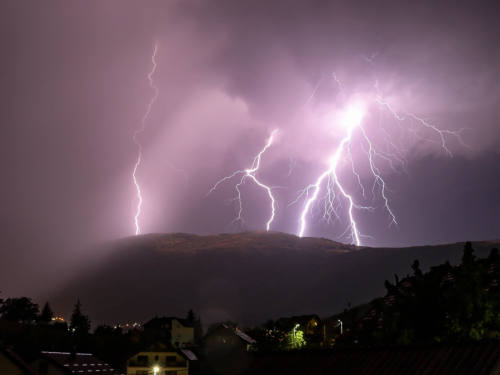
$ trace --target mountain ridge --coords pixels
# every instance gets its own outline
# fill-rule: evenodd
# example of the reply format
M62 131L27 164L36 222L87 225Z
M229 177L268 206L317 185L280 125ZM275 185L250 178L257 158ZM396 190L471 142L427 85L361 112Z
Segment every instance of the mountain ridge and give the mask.
M157 251L173 252L226 251L232 250L237 247L240 250L259 250L267 248L271 245L278 245L280 250L334 251L341 252L355 251L364 248L360 246L349 245L323 238L309 237L300 237L286 233L270 231L247 231L234 234L215 234L202 236L185 233L151 233L143 235L126 237L115 242L121 246L130 244L146 246L152 248Z
M109 256L94 267L83 272L51 299L58 311L66 311L66 317L70 314L69 305L79 297L94 323L122 324L137 322L142 323L157 315L184 317L191 307L201 317L206 325L214 321L232 319L243 325L254 325L283 316L314 314L324 317L340 312L350 303L355 305L367 302L385 293L384 279L393 280L395 274L402 276L412 272L411 265L418 258L423 270L449 260L453 265L460 262L464 243L400 248L375 248L346 245L323 238L303 238L279 232L254 232L201 236L182 233L155 233L119 239L110 244ZM500 247L500 241L476 241L473 245L479 258L487 256L492 247Z

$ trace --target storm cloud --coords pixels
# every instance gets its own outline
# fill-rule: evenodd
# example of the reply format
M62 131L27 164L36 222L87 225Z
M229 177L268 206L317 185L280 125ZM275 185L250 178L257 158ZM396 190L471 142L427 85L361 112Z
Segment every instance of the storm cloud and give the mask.
M133 140L154 94L147 75L153 70L152 56L156 46L156 67L151 77L159 93L137 138L143 149L137 176L143 199L139 221L142 232L182 232L206 234L246 230L263 230L271 212L267 193L248 179L242 189L244 225L230 226L237 213L235 180L226 181L206 197L207 192L222 178L249 167L274 130L279 129L273 144L262 157L258 178L272 187L278 206L271 230L296 233L304 199L290 206L299 191L314 182L325 169L345 133L339 123L351 104L361 103L366 106L362 124L381 150L387 140L379 124L406 150L406 163L380 164L398 226L392 225L379 195L367 199L377 210L356 213L361 232L369 236L362 242L369 246L406 246L498 238L500 171L500 7L496 1L155 1L43 2L4 1L0 7L0 46L2 55L0 94L0 145L2 189L0 288L5 296L21 293L41 296L89 257L97 256L95 243L135 234L136 189L131 176L139 153ZM321 221L321 205L312 212L306 235L353 242L341 235L348 225L345 207L334 226ZM460 138L445 132L447 153L436 133L429 129L410 135L420 124L410 113L447 132L460 132ZM371 192L370 172L361 157L355 161ZM405 119L399 122L374 99L380 98ZM351 174L346 183L359 198L362 194ZM51 284L40 285L39 280L52 280Z

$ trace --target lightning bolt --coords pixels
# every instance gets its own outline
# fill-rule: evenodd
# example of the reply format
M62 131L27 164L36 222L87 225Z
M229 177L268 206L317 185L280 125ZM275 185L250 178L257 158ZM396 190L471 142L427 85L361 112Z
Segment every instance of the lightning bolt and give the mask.
M241 174L242 176L240 180L235 187L237 191L237 197L229 200L229 203L236 200L239 205L238 217L233 220L229 225L235 225L240 222L242 226L244 222L242 214L243 209L242 204L240 187L244 184L246 179L249 178L254 181L257 185L266 190L271 201L271 216L266 226L267 230L269 230L275 214L275 208L277 204L272 194L271 189L276 187L270 187L262 183L258 180L256 175L260 165L261 157L267 149L271 146L274 136L278 129L275 129L272 133L267 144L254 159L250 168L248 169L237 171L232 174L221 179L214 185L206 195L207 196L216 189L219 184L236 176Z
M139 216L141 212L142 199L140 187L137 178L136 173L138 168L141 161L142 151L142 147L141 143L137 139L137 135L145 129L146 124L146 120L151 110L153 104L157 98L159 93L157 87L153 83L152 76L155 71L156 67L155 57L157 52L157 46L155 45L154 51L151 59L153 64L153 67L151 71L148 75L149 83L150 87L154 90L155 94L149 103L148 108L141 122L141 128L134 132L133 141L137 144L138 148L138 157L134 167L132 175L134 183L136 187L137 193L133 200L132 205L132 211L134 215L134 219L136 230L135 234L137 235L142 234L139 225ZM135 210L134 204L137 199L138 201L137 207Z
M187 190L188 180L188 175L186 171L185 170L177 169L177 168L173 166L171 162L167 162L171 168L177 172L182 173L184 176L184 188L185 192Z
M301 112L307 108L308 109L311 101L315 95L323 81L324 81L325 77L322 77L317 84L316 87L310 96L308 100L304 106L297 112L294 120L292 124L296 123L297 120Z
M403 109L404 115L400 114L387 102L382 99L382 94L376 81L374 87L376 93L372 99L378 106L381 115L379 123L379 128L385 142L383 149L375 144L370 138L363 124L364 110L355 106L348 107L341 121L346 128L346 133L330 160L328 169L319 176L315 183L296 193L297 197L289 206L304 198L303 209L299 218L297 234L302 237L307 229L307 217L323 211L322 221L332 224L341 220L342 201L347 202L349 224L341 236L347 235L356 245L361 246L361 238L370 236L362 234L358 228L355 217L355 211L374 211L376 207L357 204L353 195L348 193L341 180L339 173L343 166L350 166L349 170L356 178L363 197L366 198L365 191L360 174L356 170L352 152L354 142L358 145L366 156L366 163L373 179L373 183L371 191L374 203L377 193L380 196L383 208L389 216L389 227L397 224L395 213L390 207L387 195L388 189L379 166L382 161L393 171L399 173L395 165L399 163L406 172L409 152L403 145L403 140L407 134L411 145L413 138L423 141L436 143L442 147L445 152L446 156L453 156L447 144L447 137L454 137L464 146L471 148L461 140L461 134L466 128L455 131L443 130L432 124L430 120L421 118ZM386 128L382 120L387 115L394 119L401 132L398 138L394 139ZM333 77L342 91L343 86L334 73ZM436 134L437 140L424 135L430 133ZM369 63L377 55L375 54L369 59L365 58ZM324 202L324 209L319 208L320 202ZM321 188L325 190L324 194L320 195Z
M317 199L323 180L328 179L327 188L327 192L325 196L325 212L323 218L326 222L331 222L332 213L340 221L340 209L341 207L339 194L349 201L349 209L348 211L350 224L344 233L350 231L349 237L359 246L361 244L360 237L363 236L358 229L353 214L354 209L374 210L373 207L360 206L355 203L352 196L348 194L339 179L337 174L337 170L341 157L342 151L346 149L346 157L343 159L349 161L353 165L350 149L350 145L353 138L353 132L357 126L362 129L361 125L362 113L355 110L351 110L342 118L348 127L347 134L341 141L337 150L331 159L329 168L317 179L316 183L308 186L303 192L309 196L309 190L314 189L312 196L307 198L304 208L300 217L299 224L298 235L302 237L306 228L306 216ZM360 177L352 168L353 172L357 175L359 184L360 184ZM382 179L380 179L383 186L385 186ZM373 172L378 176L378 172Z
M297 165L297 161L296 159L294 160L290 155L289 157L289 170L285 178L288 178L290 176Z
M372 55L370 58L368 58L365 56L363 56L364 59L372 65L374 66L373 60L378 54L378 52L377 52L373 54Z

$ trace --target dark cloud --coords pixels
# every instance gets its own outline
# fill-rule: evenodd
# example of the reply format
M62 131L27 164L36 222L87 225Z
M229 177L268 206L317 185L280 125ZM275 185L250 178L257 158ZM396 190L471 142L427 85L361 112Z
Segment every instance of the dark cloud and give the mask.
M295 234L303 200L289 207L295 192L314 182L323 171L345 133L339 123L349 106L363 104L367 133L383 148L386 139L378 124L381 118L388 133L408 150L408 164L395 163L395 173L387 163L380 165L399 226L388 227L388 215L377 195L375 213L357 213L361 230L374 238L364 240L367 245L406 246L498 237L498 211L500 116L500 31L498 2L354 1L216 1L138 2L112 1L88 3L43 2L37 4L7 1L0 5L0 48L2 55L0 94L0 147L3 206L2 214L0 288L6 294L43 294L43 289L56 288L58 281L84 259L95 254L87 249L93 243L134 234L132 169L139 151L132 140L154 94L148 81L155 44L157 66L152 78L160 93L138 139L143 146L143 156L137 173L144 199L140 221L142 232L186 232L204 234L231 231L227 226L237 214L237 205L223 203L235 196L234 181L224 183L208 197L204 196L220 178L249 167L273 130L279 129L273 145L263 157L260 180L283 188L273 190L279 205L272 229ZM242 187L245 224L243 229L262 229L269 216L268 196L249 181ZM466 147L451 134L444 134L451 156L440 147L440 138L430 130L417 133L428 142L410 134L420 123L407 115L414 114L445 130L459 131ZM308 235L336 239L346 228L345 208L335 227L310 219ZM400 124L377 107L376 94L407 118ZM363 178L370 176L361 158L356 158ZM355 181L345 173L347 186L355 187ZM290 161L297 166L289 176ZM332 74L342 83L342 93Z

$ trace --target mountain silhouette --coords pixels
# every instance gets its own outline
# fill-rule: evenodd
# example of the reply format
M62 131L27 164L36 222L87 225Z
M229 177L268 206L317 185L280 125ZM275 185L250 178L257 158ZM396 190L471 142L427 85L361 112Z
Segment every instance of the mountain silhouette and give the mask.
M286 233L253 231L244 233L201 236L181 233L169 234L149 234L125 238L108 244L111 249L109 256L97 264L84 270L51 299L58 312L66 309L68 318L73 303L79 298L85 311L91 318L94 326L104 322L110 324L143 323L156 316L172 316L185 317L190 308L201 316L205 329L212 322L230 319L246 326L262 324L268 319L305 314L317 314L322 318L343 311L349 301L354 306L385 294L384 280L393 281L396 273L401 278L412 272L411 265L417 258L424 273L429 267L449 260L452 265L460 263L464 243L430 246L419 246L404 248L372 248L347 245L322 238L301 238ZM499 247L499 241L472 242L478 257L485 257L493 247Z

